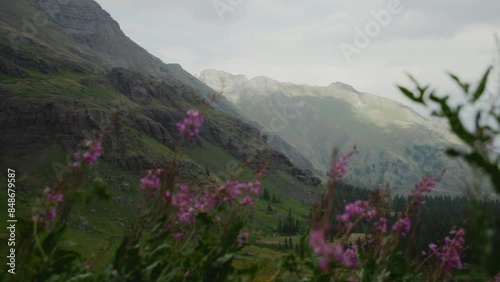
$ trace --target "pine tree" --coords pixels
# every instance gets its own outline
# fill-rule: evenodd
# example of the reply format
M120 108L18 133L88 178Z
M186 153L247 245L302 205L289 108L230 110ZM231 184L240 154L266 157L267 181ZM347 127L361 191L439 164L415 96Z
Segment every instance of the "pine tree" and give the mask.
M269 200L270 198L269 192L266 187L265 189L264 187L263 195L264 196L262 196L264 200Z
M272 201L271 199L272 203L278 203L278 199L277 199L275 194L273 192L272 197Z
M292 249L292 251L294 247L293 242L291 237L290 236L288 241L289 243L289 249Z

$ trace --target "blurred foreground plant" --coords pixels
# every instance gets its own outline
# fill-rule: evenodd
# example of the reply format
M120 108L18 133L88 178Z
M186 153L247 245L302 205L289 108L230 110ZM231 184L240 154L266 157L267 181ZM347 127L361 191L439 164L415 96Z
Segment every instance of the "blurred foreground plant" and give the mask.
M412 91L402 86L398 86L402 93L414 102L429 108L438 107L433 113L434 116L444 118L450 126L452 133L462 141L467 149L459 149L451 147L446 151L448 155L462 159L476 171L480 172L479 177L485 177L489 179L494 191L500 196L500 153L495 145L500 135L500 89L497 93L489 92L488 85L493 68L489 66L478 82L474 86L461 80L457 75L450 74L451 79L455 81L463 92L465 101L454 105L449 101L449 95L439 95L427 85L423 86L410 76L416 89ZM469 214L468 238L475 257L490 277L500 272L500 221L494 222L490 216L491 212L482 203L481 187L473 183L466 188L467 195L472 201ZM467 118L473 117L473 124L467 124ZM488 107L480 107L481 102ZM469 115L463 115L467 109Z
M420 208L425 204L424 193L429 193L436 184L435 180L423 177L411 193L406 209L400 213L394 213L390 206L391 198L388 190L374 190L368 200L359 200L346 204L343 210L337 214L334 207L337 187L346 173L350 156L356 153L355 149L349 153L335 159L331 168L327 173L329 177L328 190L312 211L310 232L301 238L301 256L289 255L283 259L283 265L285 269L296 274L303 281L442 281L450 276L453 270L462 268L465 228L451 230L450 235L444 239L445 244L439 247L431 242L431 252L425 254L424 259L412 259L410 254L411 240L415 233L414 227L419 219ZM356 241L351 237L356 226L364 225L364 239Z
M103 259L103 254L110 251L117 236L111 237L108 247L103 248L101 253L86 257L68 248L64 235L72 209L79 204L88 204L94 195L104 199L109 199L109 193L105 184L98 180L94 181L94 189L81 189L81 180L86 168L96 163L103 150L101 140L85 142L86 150L74 153L74 161L71 165L72 171L54 188L46 187L40 197L36 199L32 211L31 223L25 222L18 250L18 271L15 276L3 276L11 280L22 281L200 281L235 281L252 278L256 271L256 266L234 269L233 260L237 253L249 239L249 231L246 227L249 213L254 208L254 196L260 193L261 186L259 179L264 168L259 169L252 181L244 183L234 180L228 180L222 184L211 181L192 184L176 183L176 164L179 160L181 154L176 154L169 167L150 171L139 181L142 189L141 208L138 212L135 223L127 230L107 267L100 271L96 265L99 260ZM191 108L182 122L176 124L182 137L180 145L196 137L204 120L203 114Z

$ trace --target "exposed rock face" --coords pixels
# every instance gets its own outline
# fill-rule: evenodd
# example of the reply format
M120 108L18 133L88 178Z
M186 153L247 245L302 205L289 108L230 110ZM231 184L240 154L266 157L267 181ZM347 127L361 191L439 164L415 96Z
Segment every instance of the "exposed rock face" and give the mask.
M209 69L201 72L198 78L213 89L218 92L227 93L232 93L230 90L239 86L240 86L249 80L243 75L233 75L229 73L213 69Z

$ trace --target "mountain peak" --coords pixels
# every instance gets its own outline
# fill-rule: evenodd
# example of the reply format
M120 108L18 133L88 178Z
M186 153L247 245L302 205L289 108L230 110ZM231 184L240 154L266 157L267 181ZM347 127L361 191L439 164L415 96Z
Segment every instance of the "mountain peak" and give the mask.
M329 85L329 87L333 87L332 86L341 88L355 93L359 94L360 92L356 90L353 86L342 82L334 82Z
M207 69L202 71L199 76L198 79L206 84L216 91L222 93L226 92L231 89L240 85L247 82L248 80L246 76L241 74L235 75L222 71L211 68L212 69Z

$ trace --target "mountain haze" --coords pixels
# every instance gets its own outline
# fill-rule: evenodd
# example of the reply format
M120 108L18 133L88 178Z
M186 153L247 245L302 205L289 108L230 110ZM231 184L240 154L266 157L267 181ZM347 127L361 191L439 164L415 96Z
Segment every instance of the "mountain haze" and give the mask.
M332 149L335 145L342 152L346 152L356 146L359 153L354 157L348 180L354 184L366 186L383 186L388 184L400 192L408 191L421 176L438 172L446 169L439 190L445 193L454 193L458 192L468 172L464 165L445 156L442 149L450 145L460 146L459 141L448 132L447 124L421 116L410 108L392 100L374 95L357 91L354 87L337 81L327 86L312 86L281 82L265 77L257 77L249 79L243 75L234 75L213 69L200 72L199 79L223 95L234 104L244 116L261 124L269 136L277 135L295 147L298 152L307 157L318 171L325 171L330 163Z

